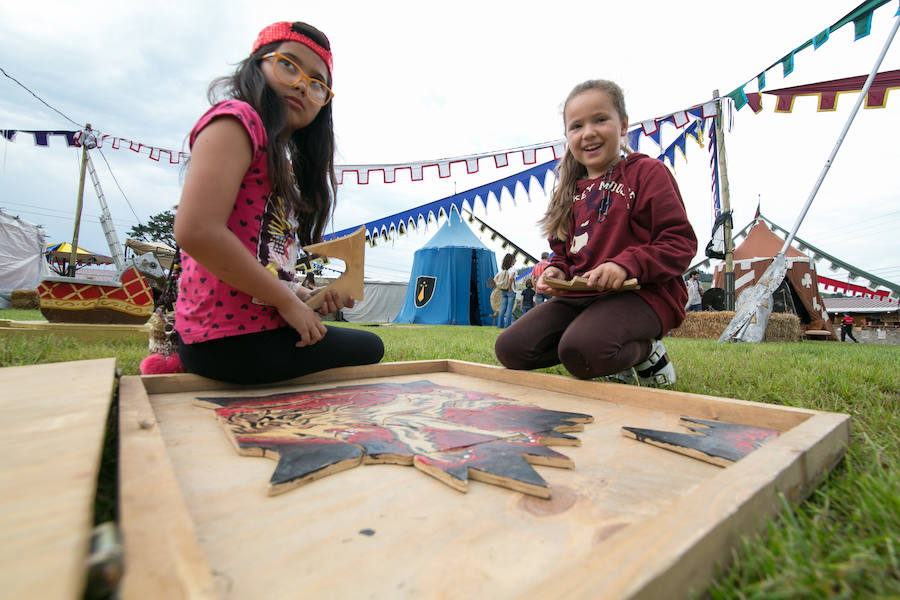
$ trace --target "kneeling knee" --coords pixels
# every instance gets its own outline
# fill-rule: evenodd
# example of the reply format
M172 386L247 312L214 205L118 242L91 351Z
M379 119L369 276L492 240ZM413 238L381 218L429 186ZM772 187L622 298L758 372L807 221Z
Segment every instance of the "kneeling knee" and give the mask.
M494 349L496 357L501 364L508 369L521 370L526 370L532 368L530 365L532 361L526 350L522 345L511 340L505 331L496 339Z

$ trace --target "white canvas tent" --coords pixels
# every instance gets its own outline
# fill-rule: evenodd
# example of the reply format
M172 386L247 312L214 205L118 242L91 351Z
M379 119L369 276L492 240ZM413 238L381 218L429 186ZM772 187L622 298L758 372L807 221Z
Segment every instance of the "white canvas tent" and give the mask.
M346 321L357 323L388 323L393 321L402 307L405 299L408 282L367 281L364 284L364 299L356 302L355 307L342 309L341 314Z
M50 275L44 256L45 236L43 229L0 210L0 308L9 308L12 291L22 289L35 290L43 277Z

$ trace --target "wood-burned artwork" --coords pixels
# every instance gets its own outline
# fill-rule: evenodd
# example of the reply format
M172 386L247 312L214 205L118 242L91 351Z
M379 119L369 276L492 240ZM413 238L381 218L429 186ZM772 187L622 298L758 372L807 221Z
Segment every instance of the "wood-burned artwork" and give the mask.
M590 415L549 410L498 396L422 381L403 383L382 383L285 393L259 397L196 398L195 404L213 409L240 455L269 457L279 460L269 483L270 496L360 464L392 464L412 466L465 493L469 477L543 498L551 497L550 487L531 465L574 468L571 459L546 447L550 445L580 445L580 441L567 433L583 430L583 424L594 421Z
M738 424L681 417L681 424L694 433L689 434L630 427L623 427L622 432L625 436L720 466L727 466L741 459L759 447L768 440L778 436L779 432L776 430ZM700 425L694 428L689 424Z

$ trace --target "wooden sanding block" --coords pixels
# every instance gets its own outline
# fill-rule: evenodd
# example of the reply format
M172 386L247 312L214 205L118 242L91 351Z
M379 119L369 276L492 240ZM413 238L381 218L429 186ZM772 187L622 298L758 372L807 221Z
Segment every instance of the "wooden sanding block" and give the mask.
M588 286L588 277L577 276L570 280L567 280L544 276L543 280L549 287L560 290L573 291L603 291L594 286ZM624 281L622 286L619 291L627 291L641 289L637 279L633 278Z

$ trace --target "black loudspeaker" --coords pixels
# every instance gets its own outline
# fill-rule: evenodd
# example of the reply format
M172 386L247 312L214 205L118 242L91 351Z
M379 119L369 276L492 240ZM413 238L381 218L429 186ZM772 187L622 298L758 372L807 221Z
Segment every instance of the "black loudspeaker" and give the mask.
M725 293L724 289L716 287L712 287L703 293L701 298L702 306L702 310L723 311L725 310Z

